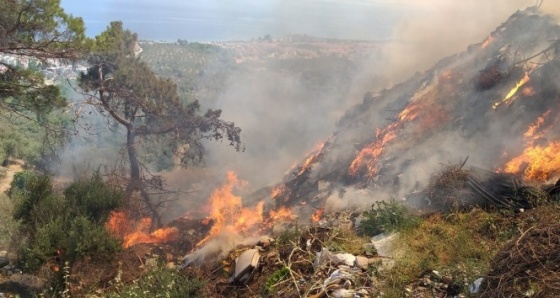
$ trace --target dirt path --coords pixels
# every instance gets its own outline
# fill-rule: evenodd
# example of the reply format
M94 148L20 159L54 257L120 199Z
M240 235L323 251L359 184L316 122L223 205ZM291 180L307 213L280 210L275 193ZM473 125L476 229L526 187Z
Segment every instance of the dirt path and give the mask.
M24 160L12 160L10 164L7 167L7 169L6 176L0 180L0 193L4 193L8 191L13 180L15 174L19 172L23 171Z

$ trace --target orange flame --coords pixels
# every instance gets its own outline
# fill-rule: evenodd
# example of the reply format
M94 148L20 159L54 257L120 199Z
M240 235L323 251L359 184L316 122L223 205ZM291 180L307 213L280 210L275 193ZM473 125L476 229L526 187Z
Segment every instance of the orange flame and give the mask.
M356 175L359 169L362 165L366 165L369 176L374 176L377 172L376 161L383 151L382 145L378 142L375 142L363 148L352 162L348 170L349 174L353 176Z
M214 191L209 199L209 203L211 207L209 218L213 219L214 223L207 237L200 241L197 245L198 247L214 236L224 230L240 232L244 234L250 234L259 230L265 221L263 214L264 201L259 202L254 208L244 208L242 205L242 198L233 194L234 189L239 189L246 185L247 183L238 179L235 173L230 171L227 174L226 180L222 186ZM268 215L268 220L289 220L293 218L290 210L284 207L277 210L271 210Z
M178 236L178 230L175 228L162 228L152 232L149 232L152 222L151 218L144 218L137 222L129 220L124 212L120 211L111 212L111 216L106 224L106 228L115 235L123 239L123 247L126 248L142 243L163 243L176 240Z
M284 187L282 185L278 185L274 187L273 187L271 191L271 198L274 199L278 196L284 192Z
M269 220L278 220L285 219L290 220L294 218L294 216L291 211L291 210L285 207L281 207L280 209L276 210L270 210L269 213Z
M517 82L515 87L511 89L504 99L500 102L498 102L494 103L493 108L494 109L496 109L499 105L504 104L510 104L512 100L511 100L521 86L525 85L526 83L530 81L530 78L528 72L526 72L524 77L519 81Z
M527 147L520 156L516 157L506 164L504 168L504 172L511 173L519 173L523 171L523 175L524 179L532 181L546 182L552 178L554 173L560 169L560 141L549 143L547 147L537 146Z
M542 135L536 132L540 129L550 114L552 110L548 110L539 117L537 119L534 123L530 125L528 129L524 134L524 139L528 142L529 142L541 136Z
M397 137L398 130L402 127L404 123L415 119L419 114L421 110L420 106L416 104L411 104L398 114L398 120L389 124L383 129L376 129L376 139L374 142L363 148L352 162L347 172L352 176L356 175L359 169L364 165L367 169L367 175L371 177L375 176L378 171L377 161L379 157L383 152L385 146Z
M494 38L493 36L490 36L482 43L481 48L485 48L490 44L493 42Z
M421 109L422 108L418 105L411 105L403 110L399 115L398 117L400 121L411 121L415 119L418 115Z
M521 92L523 96L528 97L535 95L534 94L534 88L530 86L527 86L523 88Z
M312 222L315 223L319 222L320 220L323 216L325 210L323 209L325 208L320 208L316 210L312 216Z
M316 162L317 159L322 150L325 145L325 143L319 143L314 149L312 153L308 155L308 156L304 162L298 174L298 176L302 175L309 167L312 163Z

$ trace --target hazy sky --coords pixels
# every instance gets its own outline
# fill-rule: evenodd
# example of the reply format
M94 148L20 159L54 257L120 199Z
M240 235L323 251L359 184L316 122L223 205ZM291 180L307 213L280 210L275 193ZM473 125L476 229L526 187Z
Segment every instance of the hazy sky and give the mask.
M160 0L156 1L138 0L99 0L91 3L81 0L62 0L62 5L66 12L83 17L85 21L88 35L93 36L104 30L110 21L119 20L123 21L126 27L139 34L140 39L175 40L179 38L196 41L247 39L268 34L279 36L290 33L307 34L315 36L355 39L385 39L390 37L395 23L411 14L423 13L423 8L414 4L402 4L403 1L391 0L212 0Z

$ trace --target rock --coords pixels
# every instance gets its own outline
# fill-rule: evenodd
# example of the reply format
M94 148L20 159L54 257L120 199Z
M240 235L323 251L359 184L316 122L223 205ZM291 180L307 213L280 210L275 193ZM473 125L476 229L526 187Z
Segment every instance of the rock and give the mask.
M344 264L348 266L354 266L356 261L356 256L353 255L348 253L339 253L334 255L335 256L335 260L338 260L338 263L340 263Z
M232 283L239 283L246 284L250 279L254 271L258 268L260 257L260 255L257 249L250 249L243 252L236 260L235 270L229 281Z
M396 239L397 234L396 233L388 234L383 233L371 238L371 242L374 246L377 252L380 256L385 256L394 257L393 253L393 249L391 247L392 242Z
M360 256L356 256L356 258L355 265L360 268L366 270L367 270L370 263L369 259L366 257Z

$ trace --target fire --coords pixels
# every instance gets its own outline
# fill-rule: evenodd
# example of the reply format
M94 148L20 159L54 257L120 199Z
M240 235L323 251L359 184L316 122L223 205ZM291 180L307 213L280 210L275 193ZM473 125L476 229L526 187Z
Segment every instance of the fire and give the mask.
M109 231L123 239L123 247L126 248L142 243L162 243L175 240L178 236L178 230L175 228L162 228L152 232L149 232L152 222L151 218L144 218L136 222L127 218L126 214L120 210L115 212L112 212L106 226Z
M509 99L516 93L519 88L528 82L529 82L530 78L527 72L525 75L516 85L506 96L504 100L508 100Z
M253 208L242 208L242 198L233 194L232 192L234 188L239 188L247 184L246 182L239 180L234 172L231 171L227 173L226 183L214 191L210 198L211 212L209 216L210 218L214 219L214 224L210 230L209 237L219 232L226 227L232 227L237 231L247 232L252 226L263 221L262 213L264 202L260 202Z
M312 216L312 222L315 223L319 222L319 221L323 216L325 210L323 209L325 208L320 208L316 210Z
M494 38L493 36L490 36L482 43L481 48L485 48L490 44L493 42Z
M551 179L554 173L560 169L560 141L549 143L547 147L539 146L527 147L520 156L516 157L506 164L503 170L508 173L518 173L523 172L524 179L534 181L545 182Z
M420 105L415 104L411 104L401 111L397 116L398 120L389 124L384 129L376 129L376 140L372 143L362 149L357 156L352 162L348 170L348 173L353 176L357 174L360 168L365 165L367 169L367 174L370 178L376 175L378 171L377 160L383 152L386 145L397 137L397 133L404 123L415 119L419 114L421 110Z
M530 86L527 86L523 88L521 92L523 96L528 97L535 95L534 94L534 88Z
M403 110L399 115L398 117L400 121L411 121L415 119L418 115L421 110L421 107L418 105L411 105Z
M496 109L499 105L503 104L507 104L511 103L512 100L511 100L514 95L515 95L519 88L526 84L526 83L530 81L529 73L527 72L526 72L524 77L519 81L517 82L515 87L511 89L504 99L500 102L498 102L494 103L493 108L494 109Z
M291 210L285 207L281 207L280 209L276 210L270 210L269 213L269 220L280 220L285 219L290 220L294 218L294 216L291 211Z
M351 176L356 175L360 167L365 164L367 168L368 176L374 176L377 172L376 161L383 151L382 146L380 142L375 142L363 148L356 157L351 164L348 171Z
M284 188L282 185L278 185L274 187L273 187L271 191L271 198L274 199L278 196L283 193L285 189Z
M528 129L524 134L524 139L528 142L529 142L539 137L540 137L541 134L537 134L537 131L540 130L546 119L550 115L551 111L552 110L548 110L539 117L537 119L534 123L530 125Z
M325 145L325 143L319 143L314 149L312 153L308 155L308 156L304 162L298 174L298 176L302 175L305 171L306 172L309 167L312 163L316 162L318 157L322 150Z

